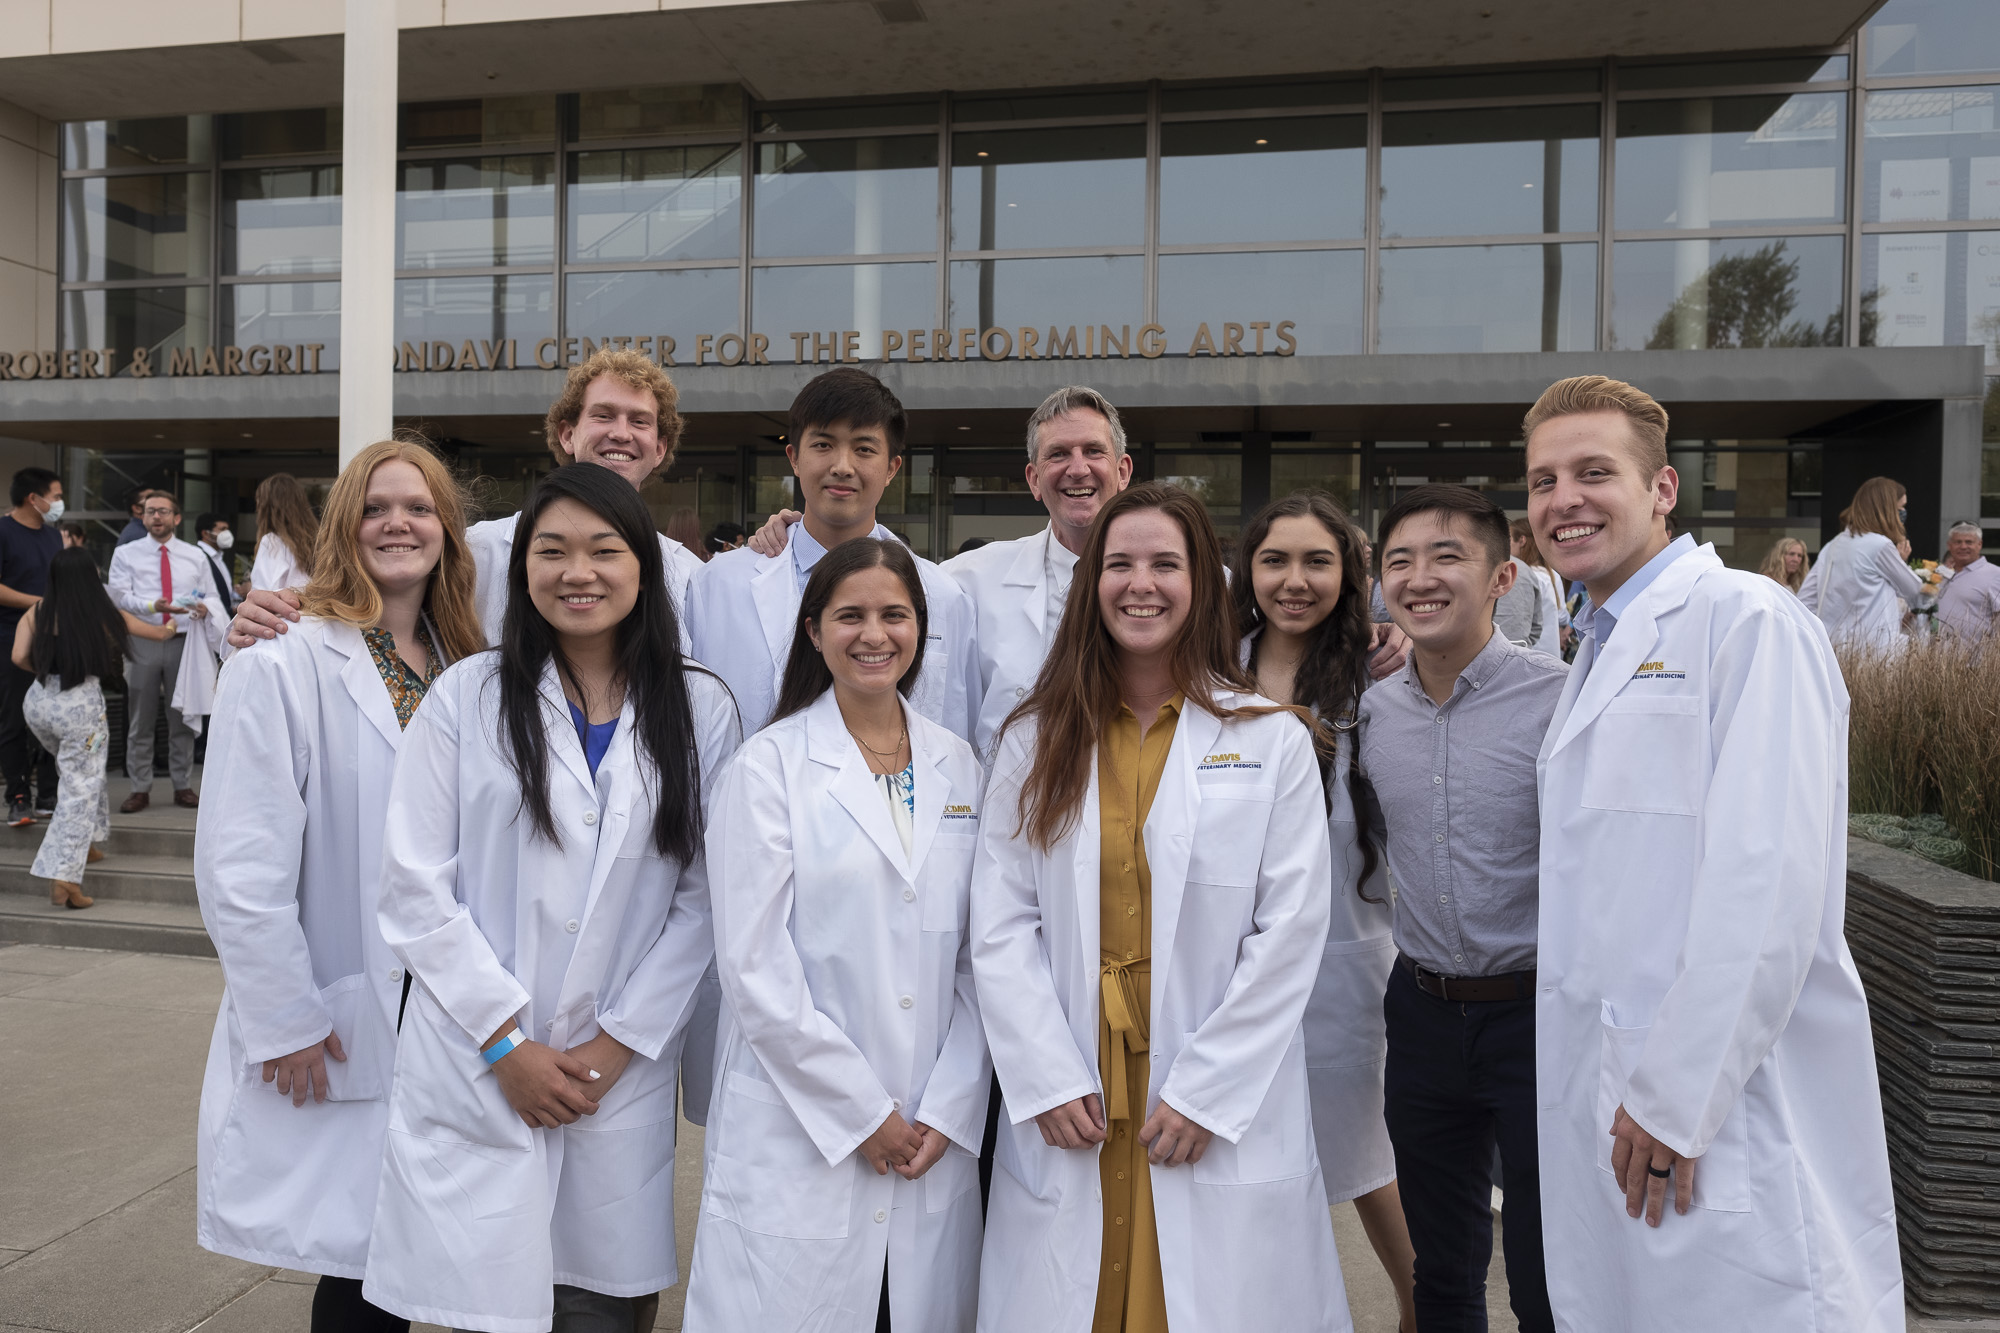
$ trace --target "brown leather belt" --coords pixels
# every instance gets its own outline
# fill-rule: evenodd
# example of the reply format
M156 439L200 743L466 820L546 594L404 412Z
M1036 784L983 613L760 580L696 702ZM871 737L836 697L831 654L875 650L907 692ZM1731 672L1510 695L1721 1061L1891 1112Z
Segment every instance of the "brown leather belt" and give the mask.
M1533 969L1510 973L1471 978L1448 976L1426 969L1399 952L1397 962L1426 994L1451 1002L1484 1002L1532 999L1536 973Z

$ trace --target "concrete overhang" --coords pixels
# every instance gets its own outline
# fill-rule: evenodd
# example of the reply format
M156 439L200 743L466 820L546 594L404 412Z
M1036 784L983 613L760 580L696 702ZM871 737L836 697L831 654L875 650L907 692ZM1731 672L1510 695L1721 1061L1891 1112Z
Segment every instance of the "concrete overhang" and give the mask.
M477 19L505 11L510 22L446 21L444 4L405 3L399 74L403 101L679 83L741 83L765 99L1285 75L1371 68L1416 68L1825 47L1844 40L1881 0L1682 0L1678 4L1608 5L1595 0L1228 0L879 0L784 0L716 5L699 0L596 0L586 5L539 0L449 5L449 13ZM278 24L250 22L251 6L205 0L146 9L166 17L140 24L78 22L77 16L122 0L57 0L39 37L20 24L0 39L0 96L54 121L335 105L342 91L339 4L297 6Z

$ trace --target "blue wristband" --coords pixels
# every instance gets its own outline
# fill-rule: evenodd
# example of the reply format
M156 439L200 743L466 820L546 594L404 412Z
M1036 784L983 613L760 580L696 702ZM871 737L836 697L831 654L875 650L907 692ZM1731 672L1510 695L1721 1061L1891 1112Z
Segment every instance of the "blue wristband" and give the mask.
M488 1049L482 1052L482 1057L489 1066L496 1064L502 1058L516 1048L527 1043L527 1039L517 1026Z

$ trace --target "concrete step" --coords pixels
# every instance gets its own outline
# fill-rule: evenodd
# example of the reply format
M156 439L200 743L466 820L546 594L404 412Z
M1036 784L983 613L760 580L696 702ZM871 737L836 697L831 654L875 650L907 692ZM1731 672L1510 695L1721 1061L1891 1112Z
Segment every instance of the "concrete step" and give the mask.
M123 901L182 905L192 908L198 904L191 858L132 854L109 851L105 859L84 869L85 891L92 896ZM50 883L29 873L38 845L0 842L0 896L32 895L46 897Z
M110 837L96 844L109 855L138 855L175 858L192 863L195 835L192 828L183 829L156 825L140 825L124 822L114 813ZM0 859L9 848L25 847L30 861L48 828L47 820L18 829L0 824Z
M191 956L215 957L215 950L193 906L100 898L91 909L73 910L49 904L45 887L35 900L23 894L0 894L0 942Z

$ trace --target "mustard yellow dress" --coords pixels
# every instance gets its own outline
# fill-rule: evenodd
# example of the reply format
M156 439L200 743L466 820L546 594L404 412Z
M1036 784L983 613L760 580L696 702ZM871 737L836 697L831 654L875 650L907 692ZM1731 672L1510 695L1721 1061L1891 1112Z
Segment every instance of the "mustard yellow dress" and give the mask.
M1137 717L1124 705L1106 728L1099 745L1100 835L1100 911L1102 991L1099 1043L1100 1071L1106 1094L1107 1139L1099 1156L1104 1222L1099 1290L1091 1333L1165 1333L1168 1326L1146 1146L1137 1137L1146 1117L1149 1076L1151 884L1142 831L1162 775L1184 701L1178 695L1162 707L1142 741Z

